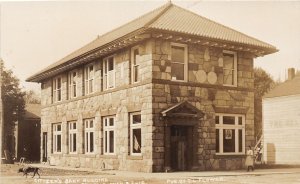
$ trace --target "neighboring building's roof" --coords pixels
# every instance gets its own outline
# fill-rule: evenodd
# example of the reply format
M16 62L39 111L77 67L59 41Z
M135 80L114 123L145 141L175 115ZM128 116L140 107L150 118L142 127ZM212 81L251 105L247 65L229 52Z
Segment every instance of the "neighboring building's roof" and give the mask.
M264 98L269 98L285 96L296 95L300 95L300 74L297 74L293 79L285 81L284 83L280 84L277 86L264 96Z
M30 119L41 119L41 105L39 104L26 104L25 109L25 113L24 117L25 121L27 118L27 120Z
M46 72L55 69L61 65L74 61L111 43L128 35L149 30L155 30L168 31L197 36L205 38L212 39L240 44L244 44L256 48L260 48L266 50L265 54L276 52L277 50L274 46L251 37L227 27L191 12L175 5L171 3L167 3L161 7L154 10L132 21L109 32L99 37L90 43L72 53L64 58L40 71L27 79L27 81L31 81L35 82L41 80L36 78Z

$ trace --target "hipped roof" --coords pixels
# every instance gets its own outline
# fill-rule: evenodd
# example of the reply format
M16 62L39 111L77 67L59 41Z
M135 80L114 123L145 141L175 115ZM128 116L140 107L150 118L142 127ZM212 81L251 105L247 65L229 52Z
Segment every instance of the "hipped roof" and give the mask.
M107 46L116 41L131 34L136 34L153 30L162 31L168 31L183 34L192 35L198 37L218 40L220 41L231 42L237 44L244 44L252 47L261 49L265 51L265 54L269 54L277 51L275 47L269 44L249 36L213 21L187 10L170 3L164 5L132 21L109 32L99 37L90 43L72 53L35 74L27 79L27 81L38 82L50 76L44 74L58 68L68 63L73 62L95 51Z

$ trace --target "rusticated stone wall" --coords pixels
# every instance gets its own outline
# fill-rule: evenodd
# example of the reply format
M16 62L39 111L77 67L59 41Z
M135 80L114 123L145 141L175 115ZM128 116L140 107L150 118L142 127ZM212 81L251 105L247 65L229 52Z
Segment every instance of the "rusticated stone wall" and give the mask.
M68 99L67 94L67 72L59 75L62 77L62 102L52 102L52 79L43 82L42 97L42 119L41 133L48 132L48 139L47 150L51 165L55 165L77 167L85 167L109 169L126 170L146 172L152 172L152 139L153 135L152 126L152 100L151 67L152 61L151 59L152 49L150 41L139 44L140 52L139 60L141 81L139 83L131 84L130 77L130 48L122 50L115 54L115 59L116 85L114 89L103 91L101 82L101 58L94 61L95 71L95 92L88 95L84 95L83 91L83 68L84 66L77 68L78 72L77 80L80 82L77 85L78 97L72 99ZM142 124L142 156L131 156L129 152L129 115L133 112L141 112ZM107 116L115 116L115 155L107 155L103 154L103 118ZM84 153L84 120L94 118L95 130L95 152L91 154ZM77 121L77 153L69 153L68 132L68 123L72 121ZM62 153L53 153L53 123L62 123Z
M216 141L215 114L220 113L241 114L245 115L245 146L254 145L254 113L253 72L253 55L243 52L237 52L238 60L238 80L237 87L229 87L223 86L223 60L222 49L216 48L209 48L202 46L188 45L188 56L189 60L188 67L188 82L176 82L171 80L170 42L160 40L156 40L154 45L155 47L153 55L153 76L154 80L153 89L153 103L152 105L154 114L155 134L155 138L153 141L153 156L154 170L161 171L165 169L163 166L165 159L164 155L165 149L165 123L162 119L160 113L164 110L185 100L206 114L204 118L198 122L196 133L199 138L197 146L197 164L196 170L211 170L238 169L243 167L245 155L216 155Z

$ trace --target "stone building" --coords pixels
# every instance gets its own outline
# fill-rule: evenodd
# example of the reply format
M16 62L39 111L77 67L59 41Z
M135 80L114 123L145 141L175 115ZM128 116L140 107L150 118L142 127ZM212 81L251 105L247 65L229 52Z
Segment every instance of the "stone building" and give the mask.
M216 170L242 168L246 146L254 145L253 72L253 58L277 52L275 47L217 23L170 3L169 3L99 37L90 43L27 79L32 82L40 82L42 90L41 135L43 144L41 154L47 154L50 160L50 164L77 167L87 167L148 172L159 172L167 170Z

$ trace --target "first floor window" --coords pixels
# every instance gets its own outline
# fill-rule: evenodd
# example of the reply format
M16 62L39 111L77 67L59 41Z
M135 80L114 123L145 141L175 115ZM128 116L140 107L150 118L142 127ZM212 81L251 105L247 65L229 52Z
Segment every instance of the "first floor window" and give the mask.
M84 122L84 126L85 126L84 130L86 131L84 131L85 137L85 153L93 153L94 151L94 139L95 129L94 120L92 119L86 119Z
M142 140L141 131L141 114L139 113L134 113L130 114L130 154L133 155L140 155L141 153Z
M104 154L114 154L115 152L115 117L113 116L109 116L111 117L105 117L104 120L103 132L104 134L103 144L104 148Z
M245 149L244 147L245 143L245 116L243 115L231 114L216 114L215 120L216 126L216 153L221 154L243 154Z
M76 145L77 137L76 139L77 131L76 122L70 122L69 125L69 152L72 153L76 153L77 149L76 150Z
M53 149L54 153L61 153L62 151L62 124L60 123L56 124L53 124Z

